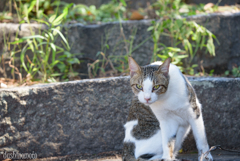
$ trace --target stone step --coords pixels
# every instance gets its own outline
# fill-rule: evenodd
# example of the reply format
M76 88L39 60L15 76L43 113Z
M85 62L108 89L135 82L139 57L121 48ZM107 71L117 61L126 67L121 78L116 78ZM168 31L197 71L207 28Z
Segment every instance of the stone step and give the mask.
M222 74L227 70L231 70L234 65L240 66L240 53L239 55L240 47L240 12L236 13L217 13L187 17L187 19L195 21L210 30L217 37L219 44L215 42L215 46L216 56L210 56L205 53L205 48L203 51L199 51L192 62L194 64L200 64L201 60L204 68L208 72L214 69L214 73L218 73ZM69 43L71 46L71 52L77 55L77 57L85 60L78 66L76 66L75 70L80 73L86 74L80 78L87 78L87 70L88 72L87 63L91 63L99 58L95 55L104 47L103 41L107 43L109 47L105 53L106 57L110 55L115 56L126 55L125 45L122 33L120 31L120 22L110 22L112 23L105 23L93 25L84 25L79 23L66 25L66 30L62 31L68 37ZM146 31L151 25L151 20L141 20L139 21L125 21L121 22L123 28L123 32L127 40L131 40L130 39L136 29L136 34L132 45L132 49L137 48L132 53L133 58L141 65L149 64L153 53L153 42L151 38L151 32ZM0 35L0 56L5 52L3 34L7 34L10 40L14 40L16 32L21 37L30 35L30 27L32 27L36 32L41 25L33 24L22 24L20 28L18 24L0 24ZM170 40L166 37L162 36L161 42L165 44L170 44ZM11 69L6 63L6 69L8 72L8 76L11 77ZM15 66L19 68L21 64L16 59ZM6 61L9 61L9 54L4 55ZM144 42L141 46L138 45Z
M133 94L130 88L129 77L126 77L119 77L74 81L63 83L58 83L38 85L27 87L0 89L0 151L17 151L23 153L29 153L36 152L39 157L63 156L77 154L94 154L111 151L121 151L124 135L124 130L123 125L125 124ZM230 149L240 149L240 123L239 119L240 107L240 78L189 78L196 91L200 101L203 106L203 113L208 141L210 145L222 145L222 147ZM196 149L195 142L191 133L185 141L183 146L183 150L187 151Z
M40 158L39 159L29 160L30 161L122 161L121 155L116 155L118 156L104 157L91 157L83 159L80 157L74 157L70 156L58 157ZM211 153L214 159L214 161L240 161L240 154L236 153L227 152L221 151L215 151ZM185 153L183 154L179 154L177 158L180 161L198 161L198 154L196 153ZM23 161L25 160L21 160L19 161Z

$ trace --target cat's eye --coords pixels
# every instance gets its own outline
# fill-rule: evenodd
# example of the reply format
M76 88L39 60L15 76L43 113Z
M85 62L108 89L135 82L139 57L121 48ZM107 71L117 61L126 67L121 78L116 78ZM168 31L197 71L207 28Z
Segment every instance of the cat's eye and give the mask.
M140 90L142 90L143 89L141 85L137 84L136 83L136 87Z
M153 90L156 90L160 88L160 85L155 85L153 88Z

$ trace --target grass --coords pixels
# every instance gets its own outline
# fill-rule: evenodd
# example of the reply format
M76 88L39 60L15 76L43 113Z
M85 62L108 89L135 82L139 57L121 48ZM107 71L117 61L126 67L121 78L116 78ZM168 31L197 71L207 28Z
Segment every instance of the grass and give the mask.
M142 44L152 39L154 43L153 50L152 61L160 60L164 60L168 57L171 57L174 64L178 65L181 70L186 74L195 75L208 75L204 71L200 74L194 70L197 66L191 62L199 50L205 50L208 55L215 56L215 48L214 43L217 39L209 30L192 21L187 21L181 16L186 16L204 13L218 12L220 9L216 4L209 7L202 5L188 5L178 0L160 0L146 8L140 8L134 11L128 9L125 0L113 0L109 3L102 5L98 8L92 5L88 6L81 4L70 4L57 0L52 3L48 0L11 0L8 5L10 9L0 14L0 21L12 22L25 23L37 22L48 26L47 30L41 30L37 33L31 31L32 36L21 38L19 39L17 34L14 42L5 42L6 46L13 45L14 49L11 53L10 67L12 68L12 72L13 78L16 74L22 77L22 70L27 71L27 77L21 78L20 82L33 81L51 82L60 81L66 81L78 75L73 69L73 65L81 63L74 54L71 53L71 48L66 37L61 33L63 24L68 23L73 20L85 24L89 24L116 21L120 21L120 40L113 48L113 53L118 44L124 44L125 53L117 56L106 54L110 47L106 41L102 43L102 49L96 55L97 60L95 62L88 64L88 72L89 78L121 75L128 72L127 59L136 49L140 48ZM162 20L160 21L153 21L152 26L147 30L152 32L152 36L146 39L135 47L133 47L133 44L137 30L133 29L132 34L127 39L123 31L121 21L131 19L144 19L146 18L150 19L153 18ZM171 46L167 46L160 41L163 36L169 37L171 41ZM0 70L5 72L4 56L0 59L2 61ZM16 68L15 63L17 59L21 59L21 65L20 69ZM62 44L60 47L56 42L57 38L62 40ZM33 57L29 56L27 53L28 50L33 53ZM239 10L238 5L233 10ZM210 75L215 75L212 69ZM236 69L231 73L238 73ZM16 14L12 13L15 8ZM108 39L106 34L104 40Z

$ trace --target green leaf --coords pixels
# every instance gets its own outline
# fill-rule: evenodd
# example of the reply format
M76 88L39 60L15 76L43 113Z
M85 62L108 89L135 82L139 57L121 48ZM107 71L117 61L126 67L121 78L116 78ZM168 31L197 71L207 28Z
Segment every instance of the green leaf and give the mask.
M174 57L180 59L186 58L189 56L187 55L178 55Z
M71 58L72 56L72 54L70 52L66 51L64 51L64 55L68 56L67 57L67 58Z
M50 29L58 33L64 42L67 46L67 50L70 50L70 46L69 46L68 42L62 33L58 30L54 28Z
M204 47L206 39L205 36L203 36L201 41L200 48L201 49Z
M23 67L27 73L29 73L24 60L25 54L28 49L27 48L28 44L27 46L26 44L22 50L21 54L20 55L20 59Z
M225 75L227 76L231 73L228 71L229 70L225 71Z
M33 68L33 72L35 72L39 70L38 68Z
M175 52L180 52L183 51L179 48L171 47L167 47L168 50Z
M167 59L169 57L166 55L162 55L158 54L157 56L163 60L163 61Z
M66 67L67 66L63 63L58 63L60 64L57 64L58 69L63 73L65 71Z
M14 44L12 45L24 42L25 40L21 38L22 39L17 40L13 42L10 42L10 44Z
M70 58L72 59L68 59L67 62L70 64L80 64L80 61L76 58Z
M41 39L45 39L45 37L40 35L33 35L31 36L23 37L22 39L26 40L29 39L35 39L40 38Z
M56 30L60 31L61 30L60 26L55 27ZM56 36L57 34L57 32L55 31L53 31L53 35Z
M34 48L33 41L32 41L28 39L27 38L27 43L29 46L29 47L32 51L33 52L34 52Z
M56 54L56 48L55 44L51 43L50 44L51 48L53 49L52 58L52 62L56 61L55 60Z
M58 60L53 61L55 62L52 61L51 65L50 63L51 68L52 68L59 63L61 62Z
M62 14L58 16L52 23L53 26L56 26L62 23L63 19L65 16L65 14Z
M101 67L100 70L104 73L105 73L105 69Z
M63 74L59 73L54 73L49 76L53 77L60 76Z
M46 80L50 83L53 83L58 82L53 78L52 77Z
M126 0L120 0L124 7L125 6L126 8L127 5L125 1Z
M168 52L168 55L172 58L174 55L172 52Z
M36 5L36 0L32 0L31 4L30 5L27 10L27 13L30 13L35 5Z
M185 39L184 38L184 42L183 40L185 50L190 52L190 56L191 55L193 54L191 42L190 44L189 40Z
M211 38L209 38L207 44L207 48L209 52L211 55L215 56L215 47L213 43L213 39Z
M154 26L149 26L151 27L148 27L147 31L150 31L154 29Z
M192 67L193 68L195 68L199 66L197 64L193 64Z
M51 23L53 23L54 19L55 21L56 15L57 14L55 14L51 16L48 21Z

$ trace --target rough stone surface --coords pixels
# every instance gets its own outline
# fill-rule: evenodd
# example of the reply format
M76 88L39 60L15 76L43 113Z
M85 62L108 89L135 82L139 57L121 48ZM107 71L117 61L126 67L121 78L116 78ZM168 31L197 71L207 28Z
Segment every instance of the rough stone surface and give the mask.
M18 151L22 153L31 152L37 152L38 157L42 157L72 155L85 153L94 154L101 152L121 150L124 136L124 131L123 126L126 120L131 101L132 94L129 83L129 77L118 77L114 78L87 80L70 82L9 89L0 89L0 151ZM240 79L214 78L191 78L190 80L194 87L203 106L203 112L208 140L210 145L221 145L226 148L235 149L240 149L240 130L239 116L240 110L240 92ZM185 150L191 150L195 149L195 143L191 134L185 142L183 148Z
M90 58L95 60L103 57L96 57L96 54L100 51L104 52L107 56L111 55L112 56L122 56L129 52L125 48L129 48L130 43L125 43L124 38L127 40L134 38L132 49L135 49L132 54L136 61L141 65L146 64L150 62L153 49L153 43L151 37L151 33L146 31L151 24L151 20L145 20L143 21L126 21L122 22L123 32L120 32L120 25L118 22L108 23L97 25L90 25L84 26L86 25L79 24L69 25L67 33L69 40L70 44L72 44L72 53L84 53L79 55L80 58ZM81 64L81 68L77 69L81 72L87 71L87 63L92 63L92 61L86 61ZM144 44L139 47L136 46L143 42L146 41ZM103 47L108 43L109 49ZM133 33L136 32L136 34Z
M128 108L130 104L131 97L129 84L127 78L118 78L114 79L81 81L52 85L44 87L40 87L18 88L6 90L1 90L0 113L1 120L0 125L1 129L0 138L0 150L16 150L22 152L28 152L35 151L41 157L63 155L83 153L95 153L121 149L123 137L123 124L126 120Z
M216 57L212 57L208 55L203 52L199 52L195 58L196 63L202 60L203 60L203 66L209 70L211 69L215 69L215 72L219 73L223 73L226 69L231 70L233 65L235 64L240 67L240 46L238 45L240 42L240 13L234 13L236 14L228 13L213 13L215 14L206 15L202 15L190 17L189 20L193 20L209 29L217 38L220 44L216 43L215 44Z
M211 152L211 153L213 157L214 161L239 161L240 159L240 155L236 153L229 152L219 150L215 151ZM196 153L187 153L185 154L180 154L178 158L181 159L183 159L191 161L198 161L198 154Z
M239 99L240 97L240 93L237 91L240 90L240 79L215 78L198 78L196 79L190 79L192 84L196 91L198 97L202 105L203 117L205 123L206 131L208 142L210 146L217 145L222 145L223 148L236 149L240 149L240 138L239 140L240 133L239 128L240 128L238 111L240 113L240 103ZM195 145L192 134L186 140L183 148L189 149L193 149Z
M73 45L72 48L73 53L84 53L78 57L88 57L96 60L96 55L99 51L103 51L107 55L124 55L127 53L126 46L129 47L129 44L126 45L123 41L125 35L125 39L130 40L133 35L134 39L132 47L133 50L132 55L140 65L145 65L149 63L151 59L153 52L153 43L152 39L147 39L151 36L151 32L147 32L147 28L151 25L151 20L143 20L141 21L125 21L121 23L123 29L123 33L120 32L120 24L115 22L111 23L96 25L89 25L85 26L78 24L70 25L68 29L68 34L70 42ZM216 48L216 56L214 57L207 54L203 51L199 51L193 62L199 64L202 59L203 61L203 67L208 71L214 69L216 73L223 73L227 70L231 70L233 65L235 64L239 66L240 64L240 53L239 55L240 47L238 44L240 43L240 13L213 13L215 14L193 16L188 18L189 20L193 20L200 24L204 26L208 29L215 34L219 42L219 44L215 42ZM160 41L166 44L170 43L168 39L164 38ZM109 45L109 49L103 50L105 42ZM142 42L146 42L140 46L139 46ZM83 64L83 69L87 66ZM136 35L134 35L134 31L136 31Z

